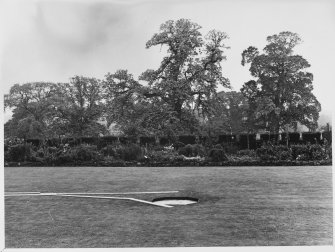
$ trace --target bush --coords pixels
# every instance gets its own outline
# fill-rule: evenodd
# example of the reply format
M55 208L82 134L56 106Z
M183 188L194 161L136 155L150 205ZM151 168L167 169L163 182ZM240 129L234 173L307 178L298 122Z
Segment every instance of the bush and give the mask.
M165 151L164 146L156 145L158 146L153 146L151 149L155 151L164 151L164 149Z
M256 156L243 155L239 155L235 156L236 155L232 155L228 157L229 161L238 162L252 162L257 160L256 157Z
M307 160L309 155L309 153L308 146L306 145L291 145L292 155L292 157L295 161L300 155L300 158L304 157L304 160Z
M223 149L222 149L215 148L211 149L209 153L209 157L212 161L217 162L223 161L227 161L228 159Z
M290 150L290 148L285 145L274 145L276 146L272 146L274 152L291 151Z
M325 148L326 159L332 159L332 145L327 145L323 148Z
M256 157L256 152L253 150L246 149L244 150L239 150L237 153L238 156L245 156L252 157Z
M291 149L284 145L277 145L272 147L273 149L274 155L275 155L277 160L291 160L292 158L292 154Z
M235 144L231 143L223 143L222 146L223 150L224 148L225 153L234 154L236 154L238 152L238 148Z
M327 158L327 154L326 149L321 146L322 145L316 144L314 144L310 146L309 151L309 156L311 160L322 160Z
M263 146L257 149L256 150L256 154L261 160L266 161L272 160L276 160L276 157L273 151L273 148L270 146Z
M194 145L189 144L184 147L180 148L178 153L180 154L178 155L183 155L187 157L193 157L200 156L202 157L206 155L206 153L205 149L202 145L198 144L194 144Z
M31 144L19 144L15 145L8 147L8 151L5 154L5 161L20 162L27 161L25 160L30 160L31 156L31 148L32 148Z
M127 161L134 161L140 159L142 156L142 151L141 147L135 144L131 144L127 146L120 146L116 148L116 158L121 159Z
M83 145L79 145L81 146L74 148L74 152L73 150L74 155L74 159L81 161L86 161L97 160L98 158L97 147L88 145L87 146Z
M285 160L291 160L292 156L291 151L287 146L281 145L272 146L270 145L266 145L256 149L256 153L259 158L264 161L268 161Z
M291 146L292 150L292 156L294 159L301 160L320 160L327 159L328 154L326 148L324 148L320 145L318 144L315 144L311 145L293 145Z
M281 151L276 153L276 157L280 160L291 160L292 158L292 156L291 151L287 150L289 151Z
M283 145L273 146L268 145L257 149L256 152L257 156L259 156L261 160L267 161L280 160L288 160L311 161L322 160L327 159L327 153L325 148L318 144L312 145L293 145L289 148Z
M177 152L173 151L154 151L149 154L149 158L154 161L163 162L183 161L183 157L179 155L178 154Z
M308 161L309 159L308 155L306 154L301 154L297 156L296 160L301 161Z
M187 144L186 146L180 148L178 152L180 154L178 155L183 155L189 157L193 156L192 155L193 149L191 144Z
M206 151L205 147L200 144L194 144L193 146L193 150L194 156L198 156L202 157L206 156Z
M107 146L101 149L102 154L105 156L110 156L115 157L116 155L115 147L112 145L107 145Z
M30 161L40 162L44 164L53 164L56 162L57 162L58 157L61 153L61 149L56 147L51 147L43 146L36 150L31 152L31 156Z
M64 152L60 153L59 154L56 159L55 162L59 164L64 163L82 161L97 161L101 159L102 159L97 150L97 146L93 145L80 145L71 148Z

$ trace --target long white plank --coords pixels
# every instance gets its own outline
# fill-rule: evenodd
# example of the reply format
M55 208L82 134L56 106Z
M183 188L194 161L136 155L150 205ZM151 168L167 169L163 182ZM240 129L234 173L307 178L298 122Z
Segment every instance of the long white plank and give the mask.
M125 200L129 200L143 203L153 205L162 207L166 207L170 208L174 206L166 205L161 203L157 203L143 200L134 198L124 197L117 197L99 196L94 196L76 195L58 194L55 196L65 197L69 197L86 198L90 198L107 199L114 199Z

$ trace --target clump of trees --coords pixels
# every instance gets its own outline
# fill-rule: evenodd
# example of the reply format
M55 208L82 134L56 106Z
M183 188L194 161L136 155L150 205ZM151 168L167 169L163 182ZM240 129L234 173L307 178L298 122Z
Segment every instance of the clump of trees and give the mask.
M306 69L311 66L306 59L299 55L295 55L293 50L301 41L300 37L295 33L289 32L281 32L281 33L267 37L267 44L261 54L256 47L250 47L242 52L242 65L250 64L249 70L251 74L255 79L245 83L241 91L248 100L253 115L252 120L256 121L259 126L266 127L271 131L276 133L284 129L288 126L294 127L297 122L308 127L309 129L314 130L317 128L317 122L321 108L320 104L312 92L313 88L312 82L314 76Z
M222 73L221 62L226 60L225 50L229 49L225 44L228 37L224 32L213 30L203 37L200 25L185 19L165 22L146 44L146 48L159 46L165 49L166 53L157 69L149 69L143 72L137 81L127 70L118 70L114 73L108 73L103 80L75 75L68 83L38 82L14 85L5 97L5 108L13 108L13 117L5 125L5 136L10 137L47 139L68 136L76 137L104 135L108 134L107 127L113 124L127 136L151 135L168 137L173 140L177 135L188 134L251 133L260 129L278 132L298 122L312 130L316 129L321 106L312 92L313 75L305 70L311 65L301 55L295 55L293 49L301 41L297 33L283 32L267 38L268 43L261 54L256 47L250 47L242 52L242 65L250 65L250 72L253 79L245 83L239 92L230 91L230 82ZM219 86L226 88L224 92L216 93Z

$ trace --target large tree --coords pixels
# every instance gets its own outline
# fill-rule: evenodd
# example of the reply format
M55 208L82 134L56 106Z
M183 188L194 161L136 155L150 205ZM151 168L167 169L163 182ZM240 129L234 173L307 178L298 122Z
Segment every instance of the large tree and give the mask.
M295 33L289 32L281 32L281 33L267 37L267 44L261 54L256 47L250 47L242 52L242 65L250 64L250 73L255 79L254 85L250 82L246 83L242 89L249 92L250 97L256 100L257 106L254 111L257 119L263 121L263 126L267 126L270 131L277 132L289 125L293 126L297 121L311 130L317 128L317 122L321 108L320 104L312 92L313 88L312 82L314 75L306 70L311 66L306 59L299 55L294 54L293 50L301 41L300 37Z
M5 131L6 137L10 136L26 138L28 137L33 138L44 138L51 137L54 133L48 130L50 120L52 120L53 114L53 109L56 97L58 86L57 84L46 82L32 82L34 83L16 84L10 89L10 93L5 95L5 109L8 108L13 110L13 115L11 120L7 124L7 130Z
M71 78L70 83L50 83L42 82L28 83L21 85L17 84L12 87L9 94L5 95L5 108L13 108L13 114L12 118L6 125L6 136L29 138L39 138L43 139L47 138L58 137L61 135L69 135L77 137L89 135L96 135L106 132L104 126L98 123L102 116L104 108L102 104L101 87L101 82L94 78L89 78L78 76Z
M136 106L140 99L138 95L138 90L140 85L127 70L118 70L114 73L108 73L105 77L103 84L104 90L103 95L106 105L106 114L107 126L109 127L112 123L116 123L118 127L123 128L127 125L134 125L139 115L139 106Z
M212 112L211 101L215 100L218 84L229 88L229 81L222 76L220 62L225 59L223 52L227 47L223 44L228 35L217 31L210 31L204 39L200 32L200 26L188 20L182 19L175 21L168 21L161 25L160 32L155 34L146 44L147 48L158 45L167 49L167 55L157 70L148 70L141 74L139 83L125 70L119 70L112 74L107 74L104 82L105 98L107 105L106 113L108 124L116 123L121 131L129 135L137 135L141 134L148 135L171 135L183 133L193 133L198 130L199 122L196 115L208 116Z
M147 70L140 76L140 80L146 81L148 85L147 88L142 89L142 94L148 98L156 97L159 101L163 103L168 107L169 111L174 112L176 117L180 122L190 117L189 110L194 107L203 113L210 111L209 101L215 96L218 85L225 87L229 87L229 83L228 79L222 76L221 61L225 60L224 51L227 48L224 43L228 37L225 33L213 30L203 37L199 30L202 28L199 25L186 19L181 19L176 21L168 21L161 25L159 33L154 34L152 38L147 42L146 47L160 46L167 49L167 54L163 59L158 69L154 70Z
M102 88L102 84L100 80L81 76L76 76L71 79L70 83L66 83L59 86L57 97L57 100L54 104L54 110L55 114L52 123L54 129L76 137L89 136L96 136L100 133L106 133L106 127L98 122L103 120L104 105L103 105L101 92Z
M256 131L260 129L264 129L265 121L264 123L263 118L260 117L258 113L259 103L261 102L262 96L261 91L258 86L256 81L252 80L250 80L244 84L240 90L241 94L244 96L245 100L245 104L243 112L243 126L247 133L255 132Z
M148 89L148 87L139 84L127 70L117 70L114 74L108 73L104 82L104 99L106 103L106 116L108 125L115 123L118 129L125 134L129 136L148 135L171 135L175 132L180 132L184 129L178 122L175 112L166 104L157 97L155 96L149 98L145 95ZM182 125L187 128L193 128L189 125ZM190 120L183 120L184 124Z

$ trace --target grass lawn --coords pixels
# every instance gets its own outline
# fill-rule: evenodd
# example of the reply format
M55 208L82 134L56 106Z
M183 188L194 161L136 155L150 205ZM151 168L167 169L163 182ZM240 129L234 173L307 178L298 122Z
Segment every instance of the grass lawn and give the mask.
M36 167L5 168L5 192L23 192L27 191L54 192L115 192L179 190L169 196L189 196L199 198L199 203L186 206L176 206L171 209L124 200L79 198L48 196L5 197L5 248L38 247L99 247L137 247L208 246L319 245L331 245L333 240L332 193L332 166L315 167L158 167L154 168L132 167L115 168L79 167ZM168 195L145 194L127 196L151 201L153 198Z

